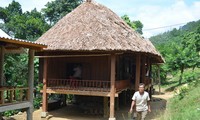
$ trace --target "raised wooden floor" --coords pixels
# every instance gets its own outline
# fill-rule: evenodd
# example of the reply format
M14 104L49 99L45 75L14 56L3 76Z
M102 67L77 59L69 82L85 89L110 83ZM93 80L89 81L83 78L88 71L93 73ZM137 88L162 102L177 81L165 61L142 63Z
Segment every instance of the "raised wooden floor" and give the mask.
M93 88L81 88L77 89L79 88L73 89L68 89L65 87L66 88L60 87L48 87L47 89L47 93L62 94L70 94L79 95L94 96L101 96L110 97L110 91L108 89L104 90L100 89L98 91L98 87L97 89L96 87L94 91ZM122 92L124 90L119 90L121 91L117 91L115 95L115 97L118 97L118 94ZM43 92L42 90L41 92Z
M47 93L64 94L72 94L79 95L96 96L105 96L110 97L110 81L96 80L84 80L66 79L49 79L47 83ZM118 94L123 91L129 88L130 86L130 81L128 80L119 80L115 82L116 84L115 83L116 92L115 97L118 97Z

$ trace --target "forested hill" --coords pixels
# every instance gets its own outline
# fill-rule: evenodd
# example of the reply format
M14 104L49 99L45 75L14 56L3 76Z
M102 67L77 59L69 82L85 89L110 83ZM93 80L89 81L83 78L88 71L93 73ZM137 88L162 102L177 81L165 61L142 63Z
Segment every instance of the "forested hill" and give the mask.
M180 37L185 35L186 34L190 32L196 32L197 30L200 26L200 20L196 21L190 22L183 26L178 29L174 28L173 30L157 35L150 38L151 42L155 45L165 44L169 42L180 42L181 38L180 40Z
M165 60L165 64L161 65L161 82L163 86L171 86L167 90L179 89L179 92L174 92L177 94L170 101L168 105L168 109L164 115L161 119L164 120L170 120L168 119L177 120L189 119L194 120L199 119L200 112L197 112L196 108L199 104L196 100L199 96L199 94L195 94L192 90L196 91L200 90L200 20L194 22L190 22L183 26L178 29L174 29L170 31L151 37L150 39L160 53L161 53ZM166 77L169 75L171 77Z
M166 32L152 37L150 39L155 46L162 55L164 58L166 62L162 67L162 80L164 81L166 80L166 76L169 72L171 74L175 73L175 74L180 71L181 75L180 74L179 84L181 84L183 80L184 81L188 81L183 79L188 77L183 75L185 70L190 68L194 70L195 68L200 67L200 20L197 21L188 23L178 29L174 29L171 31ZM195 74L192 78L193 78L197 77L196 76Z

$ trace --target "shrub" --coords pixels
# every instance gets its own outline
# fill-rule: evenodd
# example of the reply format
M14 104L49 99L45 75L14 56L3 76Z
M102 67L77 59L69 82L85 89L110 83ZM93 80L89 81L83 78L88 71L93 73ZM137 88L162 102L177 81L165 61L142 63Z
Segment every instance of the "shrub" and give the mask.
M189 72L185 72L183 75L183 81L190 82L195 81L193 80L197 80L198 76L198 74L197 73L192 71L187 71Z
M184 97L185 96L186 96L189 90L188 86L184 86L180 88L178 96L179 100L183 99Z
M11 111L7 111L3 112L3 116L4 116L8 117L16 114L20 111L18 110L9 110Z

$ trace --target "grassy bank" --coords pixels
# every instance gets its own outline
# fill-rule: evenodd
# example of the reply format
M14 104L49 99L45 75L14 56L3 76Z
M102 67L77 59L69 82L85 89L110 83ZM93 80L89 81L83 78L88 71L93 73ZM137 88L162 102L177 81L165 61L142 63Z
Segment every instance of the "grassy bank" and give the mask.
M161 115L161 120L200 120L200 82L199 77L200 69L198 69L195 71L196 77L195 75L195 80L191 81L184 81L185 84L183 85L178 86L174 80L173 82L173 79L177 79L178 75L173 77L171 82L172 84L167 87L169 87L168 90L172 88L176 90L174 93L175 93L174 97L171 99L170 100L167 106L167 109L164 115ZM188 70L186 74L190 75L192 73L191 70ZM164 87L166 87L165 85Z

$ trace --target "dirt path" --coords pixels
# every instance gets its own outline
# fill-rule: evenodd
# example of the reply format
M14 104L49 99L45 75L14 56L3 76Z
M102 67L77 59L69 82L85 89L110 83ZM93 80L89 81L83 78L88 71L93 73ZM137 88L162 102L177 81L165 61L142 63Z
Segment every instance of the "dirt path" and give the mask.
M33 120L108 120L98 115L87 115L78 109L78 107L72 106L68 106L60 109L49 112L49 114L48 118L40 118L41 112L41 110L36 110L33 114ZM169 98L173 97L173 93L172 92L168 92L161 95L153 95L152 101L151 103L152 111L147 117L148 119L146 120L155 120L159 119L159 115L160 115L165 111L167 102L169 99ZM119 109L116 113L116 119L119 120L127 120L128 115L129 105L126 106ZM26 115L25 113L21 113L23 114L13 116L13 117L5 119L8 120L26 120Z
M147 116L148 120L158 120L160 115L163 114L166 109L167 103L169 100L169 99L173 97L173 92L169 92L159 95L153 95L153 98L151 104L152 112Z

